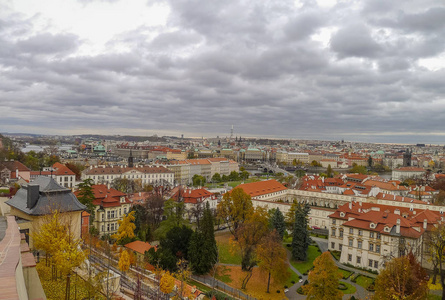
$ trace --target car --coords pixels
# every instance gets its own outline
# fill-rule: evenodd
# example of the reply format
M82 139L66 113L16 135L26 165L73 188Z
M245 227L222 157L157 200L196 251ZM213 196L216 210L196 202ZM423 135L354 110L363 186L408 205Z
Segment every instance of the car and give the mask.
M299 283L303 282L303 279L301 279L300 278Z
M290 290L286 289L285 288L284 293L286 293Z

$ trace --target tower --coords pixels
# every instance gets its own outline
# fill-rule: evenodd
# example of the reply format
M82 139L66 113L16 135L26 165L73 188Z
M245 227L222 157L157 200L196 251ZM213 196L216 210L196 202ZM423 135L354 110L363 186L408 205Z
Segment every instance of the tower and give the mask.
M404 154L403 155L403 167L407 167L411 166L411 157L412 155L409 148L408 148Z
M132 151L130 148L130 154L128 158L128 167L132 168L134 165L133 160Z
M231 129L230 141L231 140L233 139L233 131L234 129L232 124Z

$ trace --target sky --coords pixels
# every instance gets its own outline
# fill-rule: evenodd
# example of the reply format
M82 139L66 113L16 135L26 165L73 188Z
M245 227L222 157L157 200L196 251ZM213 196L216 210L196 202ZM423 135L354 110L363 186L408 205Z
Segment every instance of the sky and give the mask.
M203 136L229 136L232 124L235 136L307 139L314 139L406 143L445 143L445 1L373 0L358 1L310 0L291 1L279 0L77 0L0 0L0 132L18 132L67 135L87 133L98 134L170 135L190 137Z

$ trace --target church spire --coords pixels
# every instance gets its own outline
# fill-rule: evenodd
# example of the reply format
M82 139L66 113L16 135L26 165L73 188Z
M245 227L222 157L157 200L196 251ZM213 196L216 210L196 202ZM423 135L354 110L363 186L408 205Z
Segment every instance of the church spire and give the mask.
M128 167L132 167L131 168L134 166L133 161L132 151L130 148L130 154L128 158Z

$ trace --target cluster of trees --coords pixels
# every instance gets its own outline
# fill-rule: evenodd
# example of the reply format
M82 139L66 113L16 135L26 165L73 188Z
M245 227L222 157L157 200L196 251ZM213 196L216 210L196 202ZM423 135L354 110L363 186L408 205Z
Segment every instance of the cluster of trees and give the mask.
M178 270L178 262L183 260L188 261L192 271L197 274L205 274L209 272L216 263L218 254L214 232L214 218L208 205L205 207L200 225L195 231L189 228L179 212L181 208L177 206L173 200L169 200L164 214L167 218L161 222L160 231L156 232L160 235L160 245L158 249L151 248L146 254L146 259L150 264L161 267L162 269L174 272Z
M240 172L233 171L228 175L222 175L222 177L219 173L215 173L212 177L212 182L218 183L220 182L237 181L242 180L246 180L249 178L250 174L249 172L244 169L241 169L240 167Z
M268 274L268 280L267 291L269 291L270 276L279 281L284 279L288 276L287 271L287 262L286 251L282 245L282 236L284 236L285 228L284 216L278 209L270 212L261 207L253 208L251 197L240 188L235 188L230 193L226 193L218 206L218 214L221 219L226 220L229 229L233 236L233 245L241 254L241 268L245 272L241 288L245 289L248 282L252 276L253 268L257 265Z
M124 193L128 193L145 192L153 190L153 186L145 184L142 183L142 179L137 179L119 178L115 178L111 183L111 187Z

